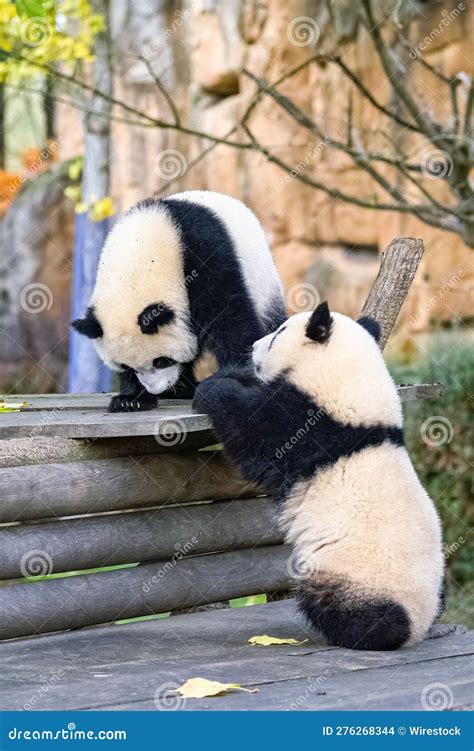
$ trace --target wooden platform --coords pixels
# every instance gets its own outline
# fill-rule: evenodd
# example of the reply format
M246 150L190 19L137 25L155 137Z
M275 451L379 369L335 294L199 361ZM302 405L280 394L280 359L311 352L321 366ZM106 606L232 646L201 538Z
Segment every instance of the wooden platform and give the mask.
M139 710L173 709L194 710L397 710L422 710L430 700L429 687L440 683L452 710L473 705L474 633L458 626L448 635L430 639L416 647L392 652L375 653L323 647L305 629L292 600L286 600L265 605L190 614L139 623L83 629L79 631L12 641L0 644L0 706L4 709L116 709ZM258 693L238 692L213 698L181 700L173 691L187 679L198 676L260 689ZM250 637L264 634L310 640L299 646L258 647L247 644Z
M262 489L249 485L216 449L207 416L193 412L189 402L164 402L155 410L139 414L107 414L109 395L61 396L24 396L31 406L19 413L0 414L0 561L0 705L2 709L53 710L81 709L290 710L463 708L473 704L474 634L461 626L437 627L437 636L416 647L388 653L362 652L324 647L308 632L292 601L285 598L291 580L287 549L275 522L272 499L264 497ZM174 689L188 679L197 676L259 689L258 693L239 692L201 700L179 700ZM272 601L264 605L177 614L187 608L223 606L229 599L263 593ZM309 640L300 646L257 647L248 644L249 637L263 635ZM439 385L398 387L404 399L427 398L440 392ZM170 611L169 617L119 625L114 621ZM59 574L74 571L78 574L27 583L38 574ZM440 686L444 705L430 698L433 687Z

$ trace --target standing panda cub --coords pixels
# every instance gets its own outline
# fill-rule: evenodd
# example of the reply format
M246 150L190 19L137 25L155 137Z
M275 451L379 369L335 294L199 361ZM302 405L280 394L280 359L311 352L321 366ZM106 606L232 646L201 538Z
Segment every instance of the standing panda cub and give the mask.
M214 355L220 368L247 360L253 343L273 329L276 320L282 323L286 318L282 287L262 228L254 214L242 202L223 194L204 191L189 191L161 200L148 199L139 203L124 214L113 226L102 250L95 287L85 317L71 324L79 333L93 339L99 355L110 368L121 373L121 393L112 399L109 409L113 411L141 410L156 406L158 397L192 398L196 383L193 365L204 352Z
M422 640L439 613L443 565L440 525L434 505L421 485L403 443L401 403L377 344L378 326L372 319L355 320L331 311L324 302L312 313L297 313L273 333L256 342L253 349L254 373L243 371L212 376L197 387L194 406L208 413L227 452L251 481L263 482L279 501L279 519L288 541L294 547L292 568L297 571L296 596L301 610L330 644L357 649L390 650Z

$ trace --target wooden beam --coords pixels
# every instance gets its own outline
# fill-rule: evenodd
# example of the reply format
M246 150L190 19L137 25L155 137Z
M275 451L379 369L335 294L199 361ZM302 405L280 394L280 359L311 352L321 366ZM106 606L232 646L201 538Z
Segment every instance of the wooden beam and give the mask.
M379 272L361 312L361 316L369 316L377 321L381 328L380 346L383 350L396 321L424 252L424 247L422 239L408 238L399 238L393 240L382 254Z
M255 594L278 591L289 587L289 576L287 568L288 548L281 545L186 558L178 561L160 561L122 570L54 579L27 585L21 583L0 587L0 639L4 639L77 628L89 625L175 610Z
M268 498L253 499L189 505L186 509L174 507L120 514L112 514L38 524L25 524L3 529L1 533L0 560L0 580L13 579L38 574L43 564L43 573L53 573L161 559L173 559L191 555L277 544L282 542L282 535L277 526L274 501Z
M214 455L207 452L153 455L134 457L23 466L0 469L0 523L87 514L169 504L187 503L206 500L234 499L240 496L256 495L256 488L245 481L237 470L218 451Z

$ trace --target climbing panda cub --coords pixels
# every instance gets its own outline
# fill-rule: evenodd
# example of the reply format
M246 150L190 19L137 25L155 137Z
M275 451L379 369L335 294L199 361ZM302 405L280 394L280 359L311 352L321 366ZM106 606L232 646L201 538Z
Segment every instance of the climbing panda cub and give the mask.
M97 350L106 365L121 373L121 393L111 400L109 411L135 411L155 407L158 398L190 398L195 393L195 363L204 352L215 355L219 368L247 360L254 343L287 318L282 288L263 230L254 214L240 201L220 193L204 191L189 191L162 200L146 199L122 215L110 231L102 251L94 290L85 317L71 324L79 333L93 339Z
M194 405L209 414L226 451L251 481L263 482L278 500L278 516L288 542L294 546L292 569L297 572L296 595L301 610L329 644L357 649L390 650L422 640L439 613L443 563L439 520L432 502L419 481L403 443L401 403L377 344L378 326L372 319L353 320L331 311L324 302L314 312L294 315L274 332L253 344L253 372L241 370L213 376L200 384L196 392Z

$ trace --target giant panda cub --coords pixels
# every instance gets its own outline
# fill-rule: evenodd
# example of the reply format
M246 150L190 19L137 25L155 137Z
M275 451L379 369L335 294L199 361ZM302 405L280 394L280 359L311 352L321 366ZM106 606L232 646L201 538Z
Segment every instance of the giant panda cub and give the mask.
M204 352L214 355L220 368L247 360L254 342L272 330L276 321L283 322L286 316L282 287L262 228L254 214L242 202L223 194L204 191L189 191L162 200L146 199L122 215L110 231L102 251L94 290L85 317L73 322L74 329L93 340L99 355L110 368L121 373L121 393L112 399L109 411L128 411L146 409L156 406L158 398L187 398L192 396L196 385L194 367L197 360Z
M274 332L256 342L253 348L254 373L243 370L213 376L199 385L194 406L209 413L217 433L230 457L239 465L249 480L264 483L277 499L279 519L287 539L294 547L292 569L297 572L296 595L301 610L329 644L358 649L391 650L423 640L440 610L443 561L439 520L432 502L419 481L403 443L401 403L377 344L378 326L372 319L355 320L331 311L324 302L313 312L296 314Z

